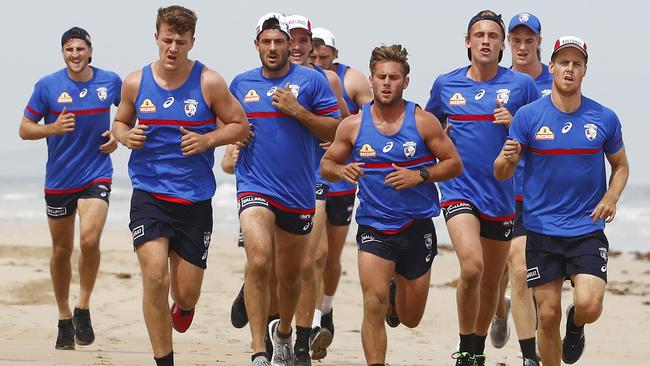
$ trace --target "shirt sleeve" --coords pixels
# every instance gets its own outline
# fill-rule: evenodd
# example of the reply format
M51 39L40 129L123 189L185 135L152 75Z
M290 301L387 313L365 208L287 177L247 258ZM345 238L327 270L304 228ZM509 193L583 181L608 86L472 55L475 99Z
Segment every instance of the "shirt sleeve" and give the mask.
M44 116L48 110L47 97L46 93L47 91L42 80L37 82L34 88L34 90L24 111L24 115L30 120L35 122L39 122Z
M515 114L511 123L509 131L509 138L518 141L522 146L522 155L529 145L528 132L527 134L528 127L527 129L528 122L526 116L526 109L519 109Z
M116 74L114 74L114 79L115 97L113 103L116 107L120 105L121 99L121 93L122 81L120 77Z
M317 72L314 72L312 78L313 87L312 112L319 115L331 117L341 117L337 99L328 82L325 76Z
M434 82L431 89L430 93L430 97L426 105L425 110L431 113L437 117L443 125L446 117L443 113L441 101L441 85L440 78L437 78Z
M610 111L610 114L607 119L608 127L607 135L603 145L604 152L607 154L612 154L617 152L624 146L623 142L622 133L622 127L617 115L612 111Z

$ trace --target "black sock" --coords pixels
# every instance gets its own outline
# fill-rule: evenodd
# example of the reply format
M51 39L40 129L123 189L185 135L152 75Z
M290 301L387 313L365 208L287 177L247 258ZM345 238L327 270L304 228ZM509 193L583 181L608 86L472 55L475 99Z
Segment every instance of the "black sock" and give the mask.
M477 355L481 355L484 354L485 344L485 340L486 342L487 335L483 336L477 335L475 333L474 337L473 354Z
M385 364L384 364L374 363L376 364L372 364L369 366L385 366Z
M466 352L471 353L473 344L474 333L470 333L472 334L462 335L464 334L459 334L460 338L460 341L459 352Z
M171 352L164 356L160 358L153 357L157 366L173 366L174 364L173 351L171 351Z
M265 352L256 352L258 353L254 353L251 357L251 361L254 362L257 357L265 357L267 361L268 360L269 360L268 354Z
M537 338L533 337L527 339L519 340L520 346L522 352L522 356L525 358L530 359L534 361L538 361L536 350L536 339Z
M294 349L296 351L301 348L305 348L305 349L309 350L309 339L311 331L311 328L309 327L296 326L296 341Z

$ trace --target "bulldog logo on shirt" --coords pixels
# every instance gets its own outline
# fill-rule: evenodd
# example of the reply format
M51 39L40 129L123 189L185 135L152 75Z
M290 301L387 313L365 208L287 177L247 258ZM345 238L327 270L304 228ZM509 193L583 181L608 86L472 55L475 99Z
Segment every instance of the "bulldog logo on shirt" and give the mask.
M497 100L502 104L507 104L509 100L510 89L502 88L504 89L498 89L497 92Z
M191 117L194 116L197 111L198 103L199 102L193 99L185 99L184 102L184 111L187 117Z
M295 84L290 84L288 87L291 92L296 99L298 98L300 86Z
M411 158L415 155L417 143L412 141L410 141L403 144L404 149L404 153L407 158Z
M585 135L588 140L591 141L595 140L597 136L597 127L594 123L589 123L584 125L585 131Z
M98 98L100 101L104 101L107 99L107 95L108 89L105 87L100 87L96 89Z

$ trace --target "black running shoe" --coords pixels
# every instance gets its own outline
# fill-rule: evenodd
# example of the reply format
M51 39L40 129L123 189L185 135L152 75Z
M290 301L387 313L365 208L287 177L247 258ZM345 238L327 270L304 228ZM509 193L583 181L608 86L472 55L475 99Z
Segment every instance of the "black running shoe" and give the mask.
M570 304L566 311L566 333L562 343L562 360L567 364L572 364L578 361L584 350L585 345L584 326L579 328L575 326L573 320L575 312L575 304Z
M75 338L76 344L83 346L93 344L95 337L91 321L89 309L83 309L75 308L73 315L73 323L75 327Z
M456 352L451 355L451 358L456 360L455 366L475 366L475 360L473 356L469 353L467 352Z
M474 365L477 366L484 366L485 364L486 357L485 354L476 354L478 355L474 355Z
M248 323L248 317L244 297L244 288L245 284L243 284L237 296L232 304L231 311L231 321L232 325L236 328L241 328L245 327Z
M398 317L396 306L396 284L394 278L390 281L389 290L389 299L390 305L386 317L386 322L389 326L394 328L399 326L400 322L399 315Z
M268 331L266 332L264 339L265 345L267 356L268 354L269 359L271 359L273 354L273 345L269 336Z
M75 330L74 325L72 319L58 320L58 334L56 342L55 348L61 350L75 350L75 339L74 341L75 334Z
M309 349L305 347L299 347L295 349L294 350L294 355L295 359L293 365L296 366L310 366L312 365L310 356L309 351Z
M328 330L331 334L333 339L335 328L333 322L333 309L331 309L330 312L321 316L321 327Z

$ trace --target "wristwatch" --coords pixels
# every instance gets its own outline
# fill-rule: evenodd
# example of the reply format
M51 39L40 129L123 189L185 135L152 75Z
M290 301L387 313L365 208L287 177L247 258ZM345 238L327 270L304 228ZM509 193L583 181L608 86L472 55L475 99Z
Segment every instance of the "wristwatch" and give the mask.
M426 183L429 179L430 175L428 171L429 170L422 168L424 169L420 169L419 173L423 180L421 183Z

